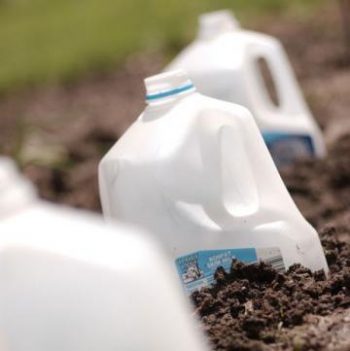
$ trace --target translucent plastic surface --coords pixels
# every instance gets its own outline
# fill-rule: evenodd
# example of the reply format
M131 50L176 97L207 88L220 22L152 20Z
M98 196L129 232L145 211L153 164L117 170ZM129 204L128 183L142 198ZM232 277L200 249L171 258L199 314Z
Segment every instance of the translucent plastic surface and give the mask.
M170 71L180 69L186 70L199 92L212 97L239 104L248 108L253 114L275 161L278 166L289 164L300 158L313 157L323 157L325 153L325 145L319 129L311 113L306 104L284 49L278 40L272 37L259 33L241 29L233 15L226 11L220 11L200 16L199 31L198 38L180 53L165 70ZM262 71L261 62L265 70Z
M99 168L100 193L105 216L136 224L149 230L162 243L173 262L181 257L188 257L176 264L183 281L191 280L183 270L201 271L193 266L204 264L203 275L208 267L214 268L222 263L221 258L232 260L232 253L219 251L234 249L278 249L280 257L278 264L287 267L298 262L314 270L328 269L317 233L300 214L283 183L251 114L244 107L203 96L192 89L186 92L174 94L150 103L146 109L101 161ZM263 256L254 251L248 261L257 260ZM213 255L208 256L208 251L214 251Z

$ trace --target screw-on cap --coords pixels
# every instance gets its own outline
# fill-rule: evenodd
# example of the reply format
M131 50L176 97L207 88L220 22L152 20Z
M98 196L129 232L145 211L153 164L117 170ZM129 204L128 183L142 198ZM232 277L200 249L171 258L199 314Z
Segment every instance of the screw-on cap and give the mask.
M221 34L229 32L236 30L240 28L240 24L231 11L227 10L220 10L222 11L217 11L200 15L199 18L199 33L198 35L200 39L206 40L211 39Z
M17 209L22 207L32 200L36 198L36 192L34 188L31 183L20 174L18 170L13 161L8 158L0 157L0 217L9 213Z
M167 98L171 98L177 95L183 94L187 92L195 90L195 88L192 82L189 78L187 74L182 70L177 70L173 71L167 72L152 76L145 79L146 95L146 101L149 103L157 101L163 99Z

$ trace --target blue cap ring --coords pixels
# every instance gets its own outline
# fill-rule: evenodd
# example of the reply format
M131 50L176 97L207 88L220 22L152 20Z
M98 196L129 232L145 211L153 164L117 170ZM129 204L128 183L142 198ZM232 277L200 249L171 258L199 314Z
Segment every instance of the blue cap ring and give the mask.
M194 89L194 85L191 83L169 90L154 94L150 94L146 95L146 100L149 101L150 101L167 97L173 96L189 90Z

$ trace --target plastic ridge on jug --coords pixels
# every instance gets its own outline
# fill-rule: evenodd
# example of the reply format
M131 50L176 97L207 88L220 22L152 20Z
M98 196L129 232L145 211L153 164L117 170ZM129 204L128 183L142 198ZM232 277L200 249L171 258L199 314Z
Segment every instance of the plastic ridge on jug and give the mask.
M35 191L28 181L22 178L8 159L0 158L0 351L105 351L128 350L132 351L181 350L208 351L204 338L200 333L177 278L166 259L152 240L136 230L120 225L107 226L98 218L84 212L51 205L36 198Z
M325 153L325 146L322 135L303 97L285 51L278 40L270 36L259 33L241 29L238 22L230 11L219 11L199 16L199 31L197 39L180 53L166 69L168 71L183 69L188 72L190 77L200 92L212 97L236 103L246 107L252 112L263 135L266 143L277 165L282 166L289 164L300 158L311 157L323 157ZM270 96L268 84L276 90L276 102ZM271 82L267 83L264 79L262 68L270 74Z
M251 114L246 108L199 94L194 87L184 91L177 88L191 84L186 73L181 70L162 74L145 80L147 95L158 95L157 99L149 100L145 110L105 156L99 164L100 195L104 214L108 219L115 218L135 224L148 230L161 242L188 292L211 283L216 269L221 265L228 270L234 257L248 263L263 260L271 263L276 269L281 270L295 263L300 263L313 270L328 269L318 235L297 209L280 176ZM173 94L162 94L171 90Z

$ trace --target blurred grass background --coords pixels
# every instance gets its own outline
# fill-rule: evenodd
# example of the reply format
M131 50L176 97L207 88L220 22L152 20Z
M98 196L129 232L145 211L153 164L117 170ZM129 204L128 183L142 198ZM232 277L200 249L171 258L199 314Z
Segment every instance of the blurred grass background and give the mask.
M194 36L198 13L224 8L232 8L243 23L251 21L257 16L272 15L293 15L305 17L324 1L320 0L217 0L201 0L178 1L172 0L13 0L0 0L0 93L4 93L33 84L70 81L89 71L105 71L114 67L133 52L143 50L159 50L167 55L171 55Z

